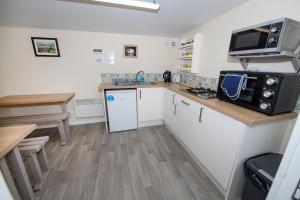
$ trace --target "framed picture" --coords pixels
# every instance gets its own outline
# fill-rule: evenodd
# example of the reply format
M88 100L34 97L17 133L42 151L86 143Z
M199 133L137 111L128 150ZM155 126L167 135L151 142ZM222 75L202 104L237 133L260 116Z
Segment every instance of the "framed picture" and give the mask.
M36 37L31 37L32 42L35 55L35 56L48 57L60 57L59 47L58 46L58 42L56 38L52 38Z
M138 56L138 46L136 45L124 45L124 57L127 58L137 58Z

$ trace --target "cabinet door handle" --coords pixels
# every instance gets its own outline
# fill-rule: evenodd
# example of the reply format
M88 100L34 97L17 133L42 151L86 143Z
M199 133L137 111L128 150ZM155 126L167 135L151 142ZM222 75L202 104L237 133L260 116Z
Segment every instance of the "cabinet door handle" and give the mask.
M175 103L174 108L174 113L172 114L176 115L176 113L177 105Z
M139 90L140 100L142 97L141 90Z
M202 122L202 113L204 108L202 106L200 109L199 120L199 122Z
M172 104L174 105L175 101L175 95L177 94L173 94Z
M188 106L191 105L189 103L184 101L185 100L181 100L182 103Z

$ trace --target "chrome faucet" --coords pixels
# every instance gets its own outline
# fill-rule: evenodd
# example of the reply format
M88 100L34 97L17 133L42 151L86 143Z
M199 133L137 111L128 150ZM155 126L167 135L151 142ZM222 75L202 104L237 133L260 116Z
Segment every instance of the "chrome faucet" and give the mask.
M145 80L144 73L145 75L144 71L138 71L136 75L136 82L144 82ZM142 76L142 79L140 80L137 79L141 76Z

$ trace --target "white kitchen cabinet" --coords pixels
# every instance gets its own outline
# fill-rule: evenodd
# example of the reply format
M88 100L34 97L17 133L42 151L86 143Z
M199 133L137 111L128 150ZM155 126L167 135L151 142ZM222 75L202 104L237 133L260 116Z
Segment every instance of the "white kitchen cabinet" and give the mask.
M193 151L193 149L195 149L193 140L195 140L194 135L195 137L194 131L195 133L195 127L194 118L195 114L190 111L185 107L183 105L177 104L175 106L175 129L174 131L179 139L189 148L189 150Z
M162 120L162 107L163 99L162 92L162 88L158 87L154 87L152 88L138 88L137 90L137 94L138 114L138 121L141 122L145 122L157 120Z
M200 162L214 177L225 190L227 188L235 160L242 131L245 129L245 125L222 114L195 102L179 95L176 102L177 107L176 110L176 123L180 124L176 130L178 136Z
M242 134L245 131L246 125L238 121L232 119L222 114L204 106L203 105L202 117L201 121L198 120L199 116L195 116L194 122L195 124L195 130L198 130L193 134L195 135L194 139L197 144L193 150L196 156L210 173L211 173L224 189L227 189L234 164L238 150L239 145Z
M244 182L243 164L245 160L253 156L268 152L278 152L286 128L288 124L288 120L250 126L194 101L186 97L184 97L176 93L175 95L174 116L171 115L171 108L164 108L164 113L170 113L164 115L164 119L168 126L176 136L196 159L205 170L207 174L228 200L240 199ZM171 91L164 94L165 100L164 106L170 106L170 100L172 100Z
M164 123L170 128L174 128L175 122L175 117L174 113L175 105L175 99L176 93L171 91L167 89L164 89L163 111L163 115Z

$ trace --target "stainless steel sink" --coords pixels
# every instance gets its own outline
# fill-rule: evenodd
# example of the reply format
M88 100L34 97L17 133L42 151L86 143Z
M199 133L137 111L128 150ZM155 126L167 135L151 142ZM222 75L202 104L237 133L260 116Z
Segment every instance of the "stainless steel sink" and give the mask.
M116 85L123 86L140 85L151 85L155 83L151 82L143 82L129 81L123 81L121 82L117 82L113 83Z

